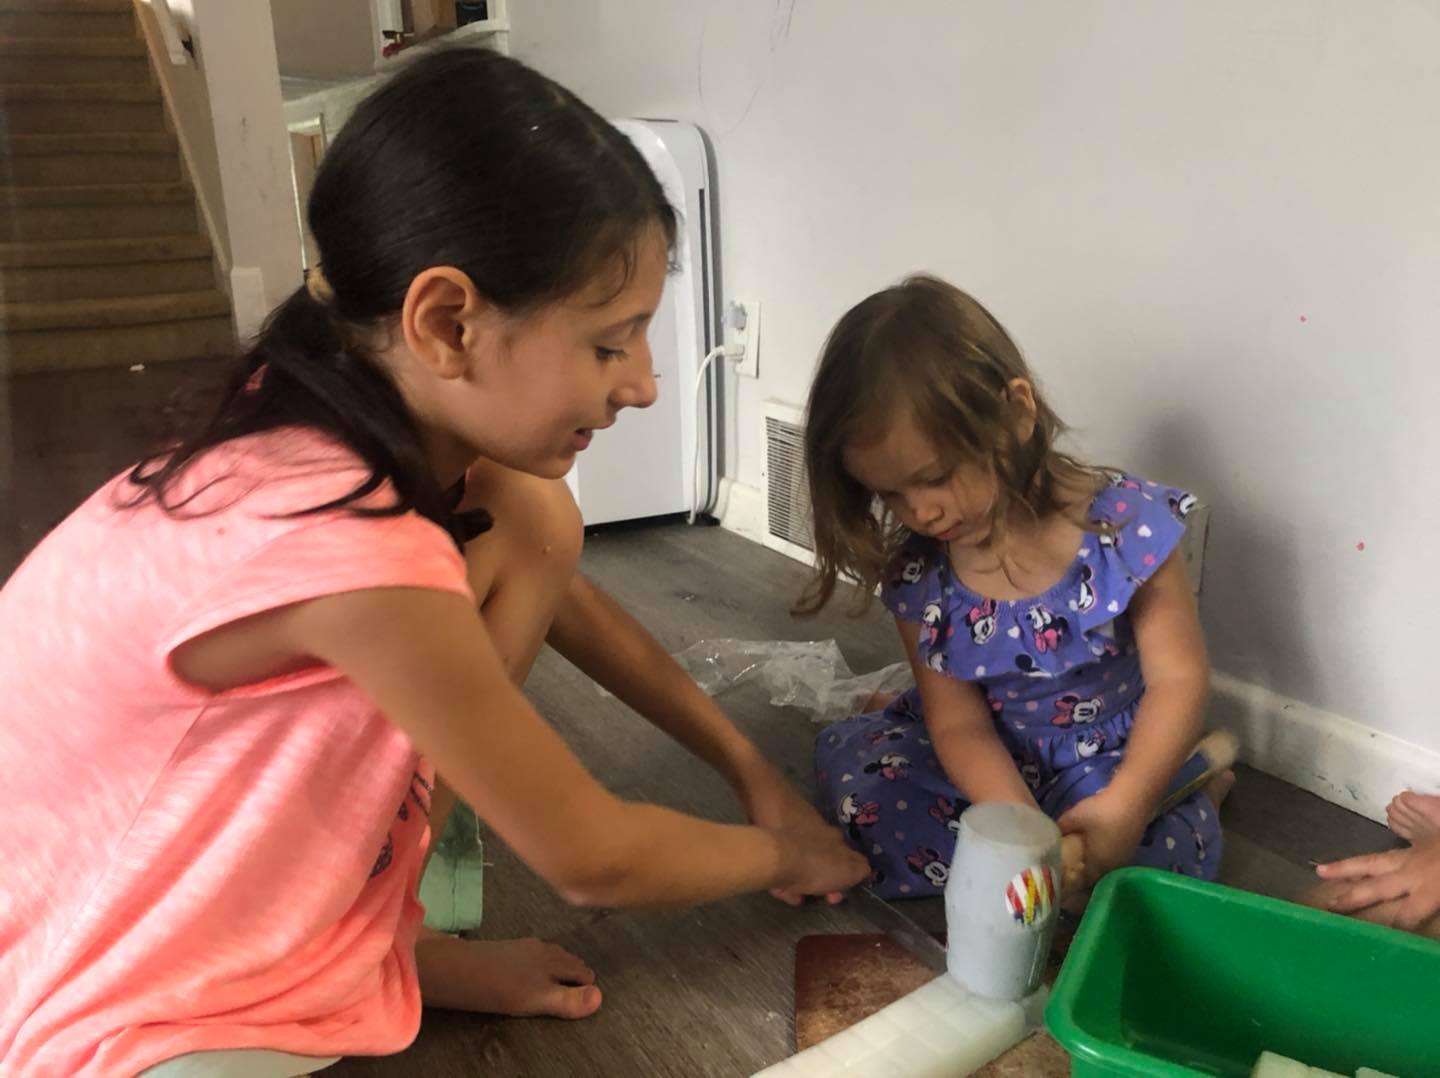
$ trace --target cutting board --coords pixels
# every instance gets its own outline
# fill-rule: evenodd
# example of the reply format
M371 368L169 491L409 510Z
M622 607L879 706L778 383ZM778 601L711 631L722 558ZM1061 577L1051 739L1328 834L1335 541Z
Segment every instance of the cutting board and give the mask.
M801 1051L851 1026L932 980L936 975L887 936L879 934L811 935L800 939L796 945L795 1010L796 1050ZM1066 1078L1070 1073L1069 1056L1048 1034L1039 1031L976 1073L979 1078ZM1052 975L1060 955L1052 957Z

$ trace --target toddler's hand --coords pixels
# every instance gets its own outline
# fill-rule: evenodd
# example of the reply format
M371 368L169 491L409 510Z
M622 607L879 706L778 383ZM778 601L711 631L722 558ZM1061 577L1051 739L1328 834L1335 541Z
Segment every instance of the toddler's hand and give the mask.
M1090 887L1110 871L1128 864L1133 858L1147 823L1144 812L1131 803L1107 789L1081 801L1061 816L1057 821L1064 835L1079 835L1083 841L1085 883Z
M1430 921L1440 915L1440 840L1434 839L1411 848L1357 857L1343 861L1319 866L1317 872L1324 880L1345 882L1328 901L1328 908L1339 913L1356 914L1387 903L1392 904L1384 919L1391 926L1411 931L1419 931Z
M1083 836L1079 833L1065 834L1061 842L1061 895L1069 895L1078 890L1083 890L1085 885L1085 848Z

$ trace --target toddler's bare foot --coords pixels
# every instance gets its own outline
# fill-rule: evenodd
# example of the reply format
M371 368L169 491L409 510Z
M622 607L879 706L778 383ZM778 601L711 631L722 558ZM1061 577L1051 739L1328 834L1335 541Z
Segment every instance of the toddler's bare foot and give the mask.
M1401 838L1412 843L1420 842L1440 836L1440 797L1422 794L1407 790L1396 796L1387 807L1387 819L1390 830Z
M559 946L534 939L499 941L466 940L427 931L423 932L415 948L423 1001L426 1005L483 1013L523 1017L550 1016L571 1019L587 1018L598 1010L603 999L592 970L580 959Z
M1205 792L1218 811L1236 783L1237 779L1234 770L1227 770L1216 775L1205 787Z

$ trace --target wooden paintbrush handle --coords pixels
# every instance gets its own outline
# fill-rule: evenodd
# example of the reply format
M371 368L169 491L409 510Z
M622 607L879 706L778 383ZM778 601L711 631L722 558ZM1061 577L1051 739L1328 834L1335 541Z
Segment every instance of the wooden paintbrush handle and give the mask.
M1217 776L1232 767L1237 760L1239 745L1238 737L1231 731L1223 729L1209 733L1200 741L1192 756L1202 756L1207 764L1202 772L1169 793L1161 803L1155 814L1155 819L1163 815L1204 787Z

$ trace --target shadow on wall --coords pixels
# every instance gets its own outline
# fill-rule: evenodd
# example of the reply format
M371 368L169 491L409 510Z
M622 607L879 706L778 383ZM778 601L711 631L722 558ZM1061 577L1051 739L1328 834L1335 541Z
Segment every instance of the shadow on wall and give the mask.
M1288 542L1279 514L1256 515L1237 495L1236 477L1219 468L1211 430L1191 412L1160 413L1139 443L1137 456L1149 463L1154 478L1186 487L1212 508L1200 600L1201 616L1213 668L1246 682L1284 691L1293 687L1294 672L1308 672L1314 669L1312 642L1298 630L1300 583L1295 570L1293 546ZM1289 672L1290 677L1276 677L1279 671Z

